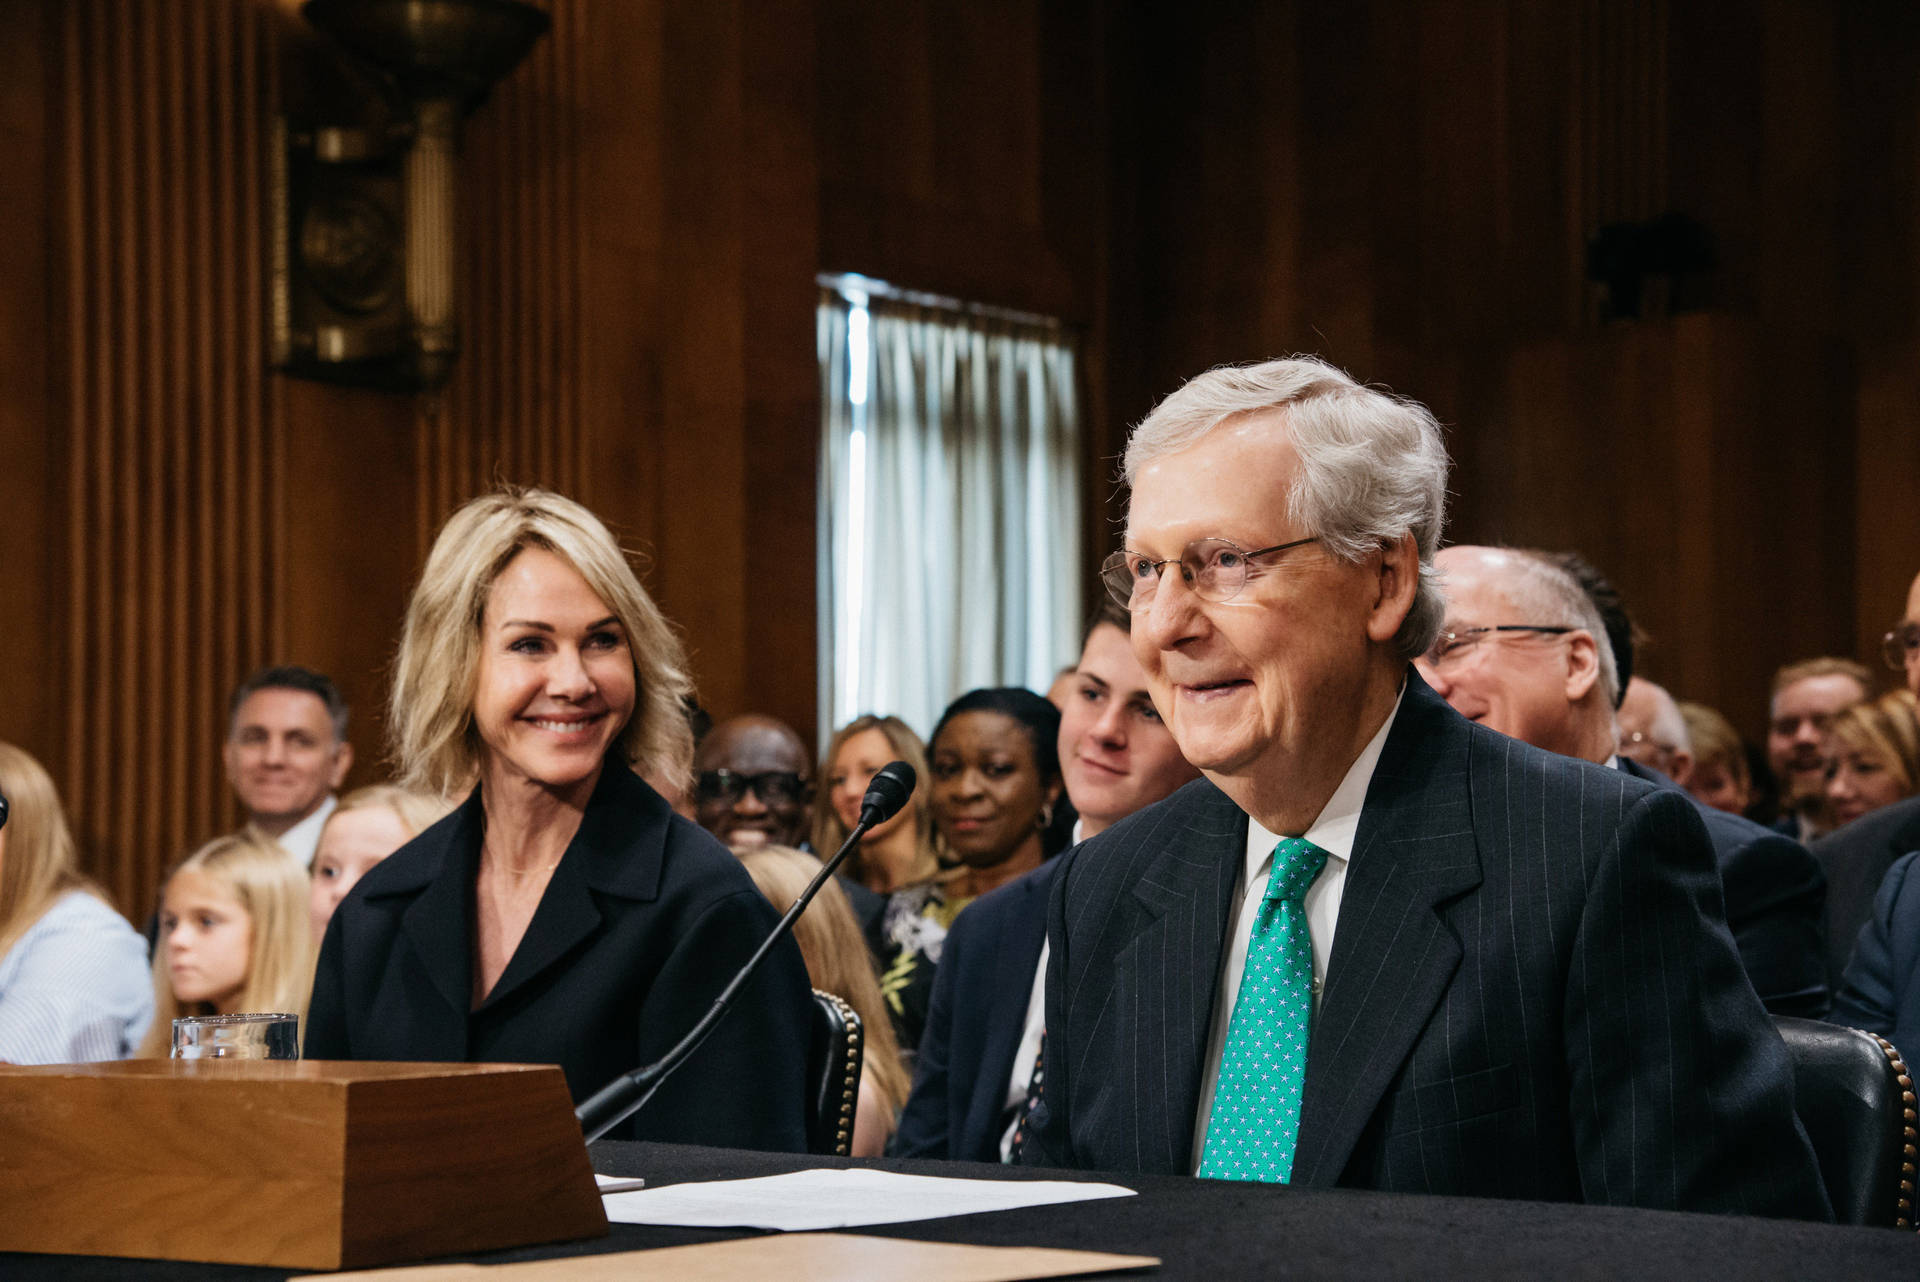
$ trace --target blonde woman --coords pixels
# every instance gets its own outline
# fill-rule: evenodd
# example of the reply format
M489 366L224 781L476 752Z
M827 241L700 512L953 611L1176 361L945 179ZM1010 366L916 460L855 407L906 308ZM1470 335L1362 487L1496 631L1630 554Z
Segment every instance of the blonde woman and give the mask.
M869 953L851 907L841 887L830 879L792 928L814 987L844 999L860 1017L864 1030L864 1056L851 1150L852 1157L882 1157L911 1085L871 963ZM785 914L823 867L816 858L788 847L767 846L734 851L753 880L778 913Z
M907 762L920 780L928 776L925 750L917 735L898 717L867 714L836 730L823 754L820 775L823 785L816 791L812 835L813 849L826 857L837 851L857 823L865 790L878 771L895 759ZM878 895L887 895L932 878L939 870L931 811L916 794L897 815L869 830L846 861L844 875Z
M1830 822L1836 828L1909 796L1920 786L1920 717L1916 716L1915 694L1903 689L1849 707L1835 717L1830 731L1825 798Z
M185 1016L262 1012L304 1014L312 953L305 919L306 873L281 848L248 829L202 846L174 869L163 888L152 970L155 1017L140 1051L143 1056L164 1057L170 1053L172 1020Z
M734 857L704 830L680 817L642 777L686 780L693 742L680 702L689 689L681 645L602 523L578 503L542 490L505 490L468 502L441 528L410 602L394 671L389 731L403 786L431 793L468 793L461 808L368 872L329 925L317 970L305 1053L311 1058L557 1063L577 1100L664 1053L689 1031L778 919ZM811 996L799 948L784 938L696 1054L615 1137L805 1151L804 1070Z
M313 942L317 950L335 908L365 873L447 814L450 808L444 799L386 784L363 787L341 799L321 830L310 875L309 910Z
M75 846L52 778L29 753L0 741L0 797L6 800L6 817L0 821L0 1062L27 1064L123 1059L134 1047L151 1019L153 1004L143 942L129 924L79 872Z

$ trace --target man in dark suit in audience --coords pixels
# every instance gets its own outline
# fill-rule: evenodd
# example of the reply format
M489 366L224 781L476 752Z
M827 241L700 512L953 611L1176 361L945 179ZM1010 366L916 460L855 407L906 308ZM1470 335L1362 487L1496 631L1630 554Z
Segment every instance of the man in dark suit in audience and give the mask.
M1420 673L1431 687L1470 720L1552 751L1615 768L1661 786L1676 787L1670 779L1616 750L1617 658L1599 612L1581 584L1546 555L1514 549L1455 546L1437 555L1448 600L1448 619L1439 641L1420 662ZM1688 796L1705 824L1717 857L1726 920L1757 995L1772 1013L1820 1019L1829 1006L1824 947L1825 878L1813 855L1795 841L1748 820L1702 805ZM1684 736L1684 725L1666 692L1649 683L1641 698L1670 712L1666 718ZM1518 630L1499 643L1472 627L1485 624L1552 625L1547 631Z
M1896 858L1920 848L1920 796L1885 806L1816 841L1812 850L1824 867L1829 883L1827 918L1830 976L1836 990L1881 882ZM1911 585L1904 616L1884 638L1883 646L1887 664L1903 674L1908 687L1920 698L1920 578L1918 574Z
M1093 1169L1176 1173L1427 1193L1563 1200L1823 1218L1831 1215L1810 1148L1793 1112L1791 1066L1721 922L1713 848L1684 795L1472 725L1426 687L1409 662L1435 642L1445 607L1430 565L1440 536L1447 468L1439 427L1424 409L1363 387L1317 360L1213 370L1167 398L1132 437L1125 466L1132 491L1125 546L1106 579L1134 613L1132 639L1162 717L1203 778L1064 855L1049 909L1046 1080L1021 1160Z
M1046 907L1058 859L980 899L960 914L946 938L918 1054L913 1089L892 1145L897 1155L995 1162L1010 1158L1021 1110L1038 1069L1043 1037ZM1129 639L1131 614L1104 599L1084 638L1080 660L1065 682L1058 747L1065 787L1078 818L1072 840L1077 843L1103 831L1127 815L1164 798L1196 776L1157 714Z

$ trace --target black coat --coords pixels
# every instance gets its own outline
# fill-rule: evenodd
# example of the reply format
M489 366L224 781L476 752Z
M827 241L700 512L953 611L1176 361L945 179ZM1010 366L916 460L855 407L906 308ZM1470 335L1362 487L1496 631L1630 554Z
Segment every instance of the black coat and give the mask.
M1871 812L1815 841L1811 849L1824 868L1828 881L1827 910L1827 938L1830 985L1838 992L1844 970L1874 906L1877 891L1893 862L1910 851L1920 850L1920 798L1915 796Z
M370 871L337 908L322 945L304 1051L312 1059L555 1063L578 1102L621 1073L660 1057L689 1030L778 919L737 861L702 828L683 820L633 772L609 763L509 965L482 1004L472 1008L474 891L484 820L478 789L461 808ZM776 947L708 1040L616 1137L805 1152L804 1066L811 1002L807 972L790 937Z
M1294 1184L1831 1218L1813 1153L1793 1111L1793 1076L1786 1050L1745 976L1722 917L1714 856L1697 812L1684 796L1590 763L1548 753L1466 721L1409 671L1406 693L1373 775L1352 850L1321 1001L1313 1022L1292 1180ZM1046 1084L1021 1160L1099 1170L1180 1173L1192 1171L1196 1121L1224 944L1244 863L1247 816L1203 779L1068 852L1049 903Z

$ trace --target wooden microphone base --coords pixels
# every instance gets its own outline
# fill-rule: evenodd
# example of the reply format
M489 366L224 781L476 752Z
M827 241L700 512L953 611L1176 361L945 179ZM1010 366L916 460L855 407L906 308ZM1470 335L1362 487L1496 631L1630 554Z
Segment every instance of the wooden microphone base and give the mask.
M605 1235L607 1222L562 1073L556 1066L325 1062L235 1062L212 1060L0 1068L0 1249L319 1269L359 1268L427 1257Z

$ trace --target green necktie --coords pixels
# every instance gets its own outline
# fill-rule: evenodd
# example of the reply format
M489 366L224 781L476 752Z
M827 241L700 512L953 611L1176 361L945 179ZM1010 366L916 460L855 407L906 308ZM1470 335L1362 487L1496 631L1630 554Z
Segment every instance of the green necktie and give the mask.
M1199 1176L1284 1183L1289 1179L1295 1151L1312 1013L1313 954L1303 897L1325 864L1328 852L1300 838L1287 836L1277 844L1263 904L1251 935L1246 963L1223 1052Z

